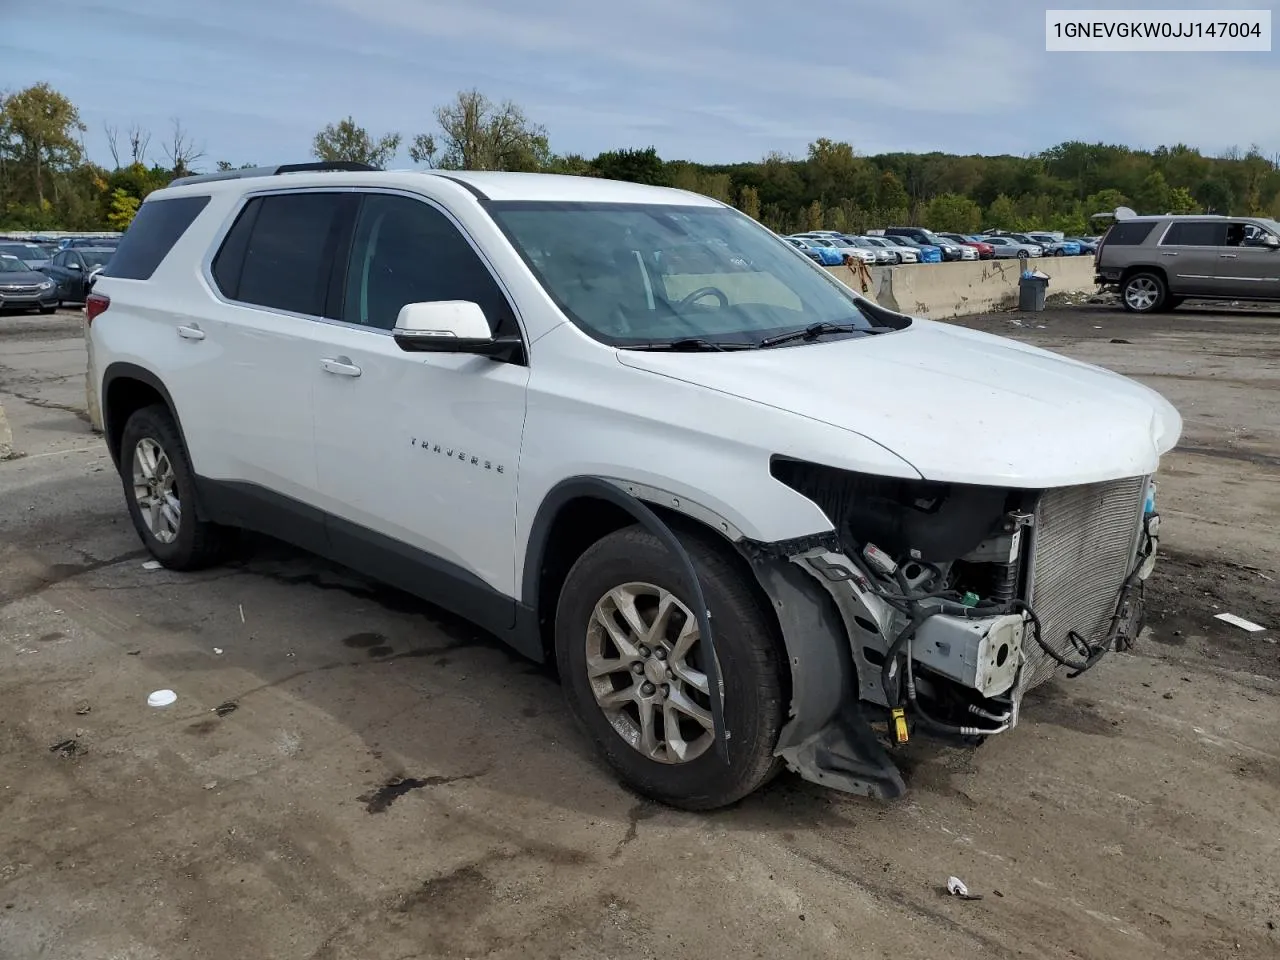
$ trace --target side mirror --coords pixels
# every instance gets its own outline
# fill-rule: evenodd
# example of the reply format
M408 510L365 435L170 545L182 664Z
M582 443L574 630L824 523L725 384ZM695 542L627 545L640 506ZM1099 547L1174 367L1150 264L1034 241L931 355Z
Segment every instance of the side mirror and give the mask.
M405 352L444 353L465 353L509 361L520 355L522 343L519 337L494 337L481 307L477 303L466 301L436 301L405 304L401 309L392 332L396 344Z
M79 263L75 262L71 262L66 264L67 268L73 270L78 271L82 269Z
M1261 241L1262 246L1271 249L1275 249L1280 248L1280 237L1268 233Z

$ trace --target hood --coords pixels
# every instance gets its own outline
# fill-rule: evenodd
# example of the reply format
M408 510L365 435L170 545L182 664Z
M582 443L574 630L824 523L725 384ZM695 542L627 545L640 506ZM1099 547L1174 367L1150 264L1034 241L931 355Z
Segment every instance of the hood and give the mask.
M917 318L908 329L891 334L754 351L707 353L617 352L623 365L786 411L869 438L911 463L924 479L1038 489L1143 475L1154 472L1160 455L1175 446L1181 431L1181 417L1168 401L1153 390L1112 372L1003 338Z
M51 280L47 275L32 269L19 271L6 271L0 272L0 288L11 285L21 285L26 286Z

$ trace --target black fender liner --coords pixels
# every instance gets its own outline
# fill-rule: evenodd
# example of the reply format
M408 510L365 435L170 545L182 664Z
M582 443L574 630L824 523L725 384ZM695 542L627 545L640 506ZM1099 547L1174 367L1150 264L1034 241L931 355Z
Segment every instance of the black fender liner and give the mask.
M767 544L744 544L742 550L773 606L781 628L792 677L791 717L781 732L775 752L795 772L808 781L841 791L880 799L895 799L907 792L902 776L873 730L859 701L856 669L843 621L828 595L810 574Z
M731 734L725 727L722 701L723 683L715 650L711 621L699 579L691 559L675 534L646 504L609 481L598 477L582 476L563 480L550 490L540 506L531 527L522 580L522 604L528 610L538 611L539 581L544 557L552 526L562 507L577 498L593 498L606 501L624 510L664 544L680 567L692 593L691 603L698 621L700 635L705 641L711 655L708 659L709 686L717 750L723 760L728 763L728 740Z

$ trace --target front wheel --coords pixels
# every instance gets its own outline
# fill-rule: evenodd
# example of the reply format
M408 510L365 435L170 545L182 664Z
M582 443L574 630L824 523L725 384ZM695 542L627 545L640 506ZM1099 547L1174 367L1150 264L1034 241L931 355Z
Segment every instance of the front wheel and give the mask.
M1126 310L1137 313L1151 313L1161 309L1167 297L1167 290L1163 278L1153 273L1144 272L1134 274L1124 281L1121 291L1121 299Z
M176 425L167 408L157 405L135 411L125 425L121 442L119 467L129 512L135 528L148 551L167 568L178 570L193 570L203 568L221 559L228 541L227 530L196 517L194 476Z
M555 627L557 660L568 705L580 728L624 781L643 795L686 810L707 810L729 805L759 788L780 769L773 752L786 713L778 647L764 610L745 575L711 542L695 535L681 538L697 572L715 631L716 660L722 673L723 705L729 736L727 764L716 749L710 694L709 653L691 606L692 596L681 567L662 541L641 527L629 527L607 536L586 550L569 572L558 603Z

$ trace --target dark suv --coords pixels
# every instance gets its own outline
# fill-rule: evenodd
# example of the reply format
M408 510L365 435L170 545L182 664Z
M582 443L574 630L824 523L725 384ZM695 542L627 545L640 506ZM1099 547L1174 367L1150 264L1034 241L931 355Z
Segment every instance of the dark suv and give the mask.
M1119 291L1125 309L1141 314L1172 309L1189 297L1204 299L1280 301L1280 223L1265 218L1206 216L1149 216L1126 219L1114 223L1101 241L1096 257L1096 281Z

